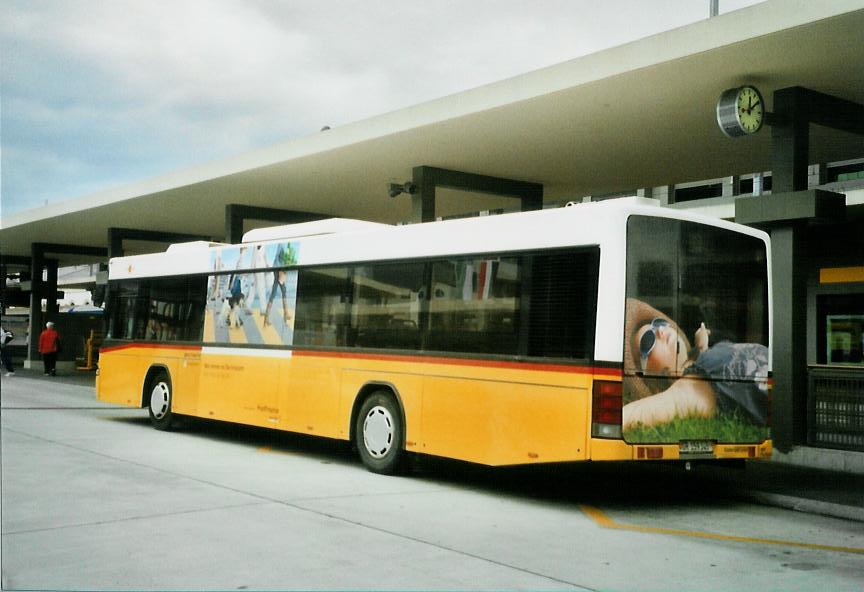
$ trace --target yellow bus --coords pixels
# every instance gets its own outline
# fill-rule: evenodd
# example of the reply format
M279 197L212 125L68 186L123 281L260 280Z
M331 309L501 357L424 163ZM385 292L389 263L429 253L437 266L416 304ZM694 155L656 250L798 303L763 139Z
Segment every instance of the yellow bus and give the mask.
M411 452L496 466L570 461L740 459L770 457L771 316L769 238L759 230L653 205L650 200L627 198L538 211L398 226L334 219L249 231L239 245L199 242L172 245L163 253L113 258L109 265L109 330L100 354L97 387L98 400L148 409L153 426L170 430L178 416L195 416L351 441L368 470L393 474Z

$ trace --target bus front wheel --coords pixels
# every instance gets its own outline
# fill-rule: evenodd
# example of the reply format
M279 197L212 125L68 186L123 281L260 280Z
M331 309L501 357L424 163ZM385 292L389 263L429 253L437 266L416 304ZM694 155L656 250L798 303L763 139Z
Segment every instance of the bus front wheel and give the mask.
M160 370L154 374L148 383L147 391L148 395L148 399L149 417L154 428L164 431L170 430L174 424L174 415L172 411L172 386L170 377L166 371Z
M376 391L363 402L357 417L355 427L355 443L363 463L370 471L381 474L393 474L398 472L404 458L402 443L404 439L404 429L398 404L390 393L383 391Z

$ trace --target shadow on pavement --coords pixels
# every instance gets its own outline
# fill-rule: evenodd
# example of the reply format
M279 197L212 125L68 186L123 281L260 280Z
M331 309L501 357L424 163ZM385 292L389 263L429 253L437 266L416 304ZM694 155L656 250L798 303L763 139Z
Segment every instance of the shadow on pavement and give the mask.
M490 467L420 455L409 457L406 473L410 477L434 479L462 486L490 489L512 495L565 502L591 503L602 499L604 503L703 503L746 498L757 502L864 522L864 475L845 473L767 461L748 461L739 468L715 463L692 463L693 470L685 471L681 463L648 462L603 462L569 463L507 467ZM215 421L184 417L181 430L222 441L236 441L280 453L311 455L326 463L343 464L360 464L356 454L348 442ZM95 387L95 372L65 372L53 378L33 370L16 369L16 376L90 387ZM149 428L145 413L142 418L122 419Z

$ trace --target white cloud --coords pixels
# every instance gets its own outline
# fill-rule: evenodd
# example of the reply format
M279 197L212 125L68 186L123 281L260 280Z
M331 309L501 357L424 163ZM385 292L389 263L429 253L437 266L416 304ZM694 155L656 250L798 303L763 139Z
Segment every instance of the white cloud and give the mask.
M547 0L539 3L514 0L47 0L40 2L4 0L0 27L3 55L3 203L23 204L24 198L7 199L9 192L43 183L33 194L68 198L70 188L98 186L98 179L130 181L317 131L323 125L340 125L540 68L707 16L708 1L676 0L601 2L594 0ZM65 167L52 160L22 161L41 147L46 152L86 166Z

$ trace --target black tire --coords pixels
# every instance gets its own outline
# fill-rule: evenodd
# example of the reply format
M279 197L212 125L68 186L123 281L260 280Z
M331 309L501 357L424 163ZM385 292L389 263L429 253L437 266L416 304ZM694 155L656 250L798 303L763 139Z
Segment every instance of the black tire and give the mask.
M404 461L404 427L400 409L392 393L383 390L372 393L363 403L357 416L354 430L355 444L362 462L371 472L390 475L398 473Z
M151 423L155 429L163 431L171 430L176 424L176 418L172 411L173 395L173 388L169 374L164 370L159 370L148 381L145 394Z

